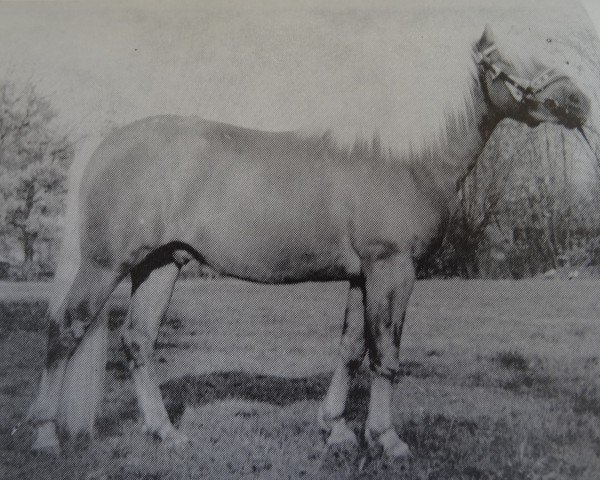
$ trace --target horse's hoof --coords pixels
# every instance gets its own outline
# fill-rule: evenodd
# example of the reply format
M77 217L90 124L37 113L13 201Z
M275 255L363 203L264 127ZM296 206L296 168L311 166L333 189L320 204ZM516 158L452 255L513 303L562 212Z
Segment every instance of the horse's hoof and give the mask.
M329 421L324 411L323 405L320 405L318 409L317 416L317 420L320 430L329 434L331 430L332 426L331 425L331 421Z
M347 425L345 419L341 416L334 418L329 418L326 416L322 404L318 411L318 421L320 429L324 436L327 446L336 445L346 443L358 444L358 442L355 434Z
M46 443L36 440L31 448L32 453L38 455L59 456L61 452L60 446L58 442L54 443Z
M395 459L407 458L411 457L410 447L403 441L400 438L393 427L391 427L386 430L374 438L369 429L365 429L365 439L370 447L378 447L383 448L384 453L389 457Z
M32 452L39 454L43 454L55 456L59 455L61 450L58 437L56 433L56 429L53 423L48 422L48 423L38 427L36 439L31 448Z
M187 435L176 430L172 429L164 434L161 439L166 448L173 449L179 449L184 447L190 444L190 440Z
M187 436L176 429L170 424L163 425L157 428L146 424L142 427L142 431L147 434L151 435L156 439L160 440L163 445L168 448L179 448L191 443Z
M341 418L333 422L329 435L327 438L326 442L329 446L342 444L345 443L358 444L357 438L355 434L347 425L344 419Z
M60 456L61 450L60 445L44 446L38 446L34 444L31 450L34 455L40 455L56 457Z

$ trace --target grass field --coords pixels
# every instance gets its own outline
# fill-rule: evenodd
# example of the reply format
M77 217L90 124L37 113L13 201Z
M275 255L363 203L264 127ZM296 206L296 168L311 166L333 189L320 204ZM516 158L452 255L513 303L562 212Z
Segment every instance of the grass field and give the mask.
M283 287L268 287L235 282L186 282L179 285L158 341L155 359L169 413L191 439L192 444L173 452L143 434L129 375L116 339L112 339L107 368L107 386L94 440L69 441L60 457L29 454L33 430L25 425L11 435L34 396L45 348L44 316L46 288L42 285L0 285L0 479L168 479L191 478L232 479L242 478L539 479L600 479L600 281L585 280L569 282L533 280L516 282L468 281L419 281L410 303L401 356L404 374L394 396L394 424L413 450L412 460L391 462L364 446L325 450L315 420L318 402L325 392L334 362L346 295L345 284L307 284ZM368 375L365 369L357 380L347 412L357 433L366 415ZM109 310L112 329L124 320L126 288L117 294Z

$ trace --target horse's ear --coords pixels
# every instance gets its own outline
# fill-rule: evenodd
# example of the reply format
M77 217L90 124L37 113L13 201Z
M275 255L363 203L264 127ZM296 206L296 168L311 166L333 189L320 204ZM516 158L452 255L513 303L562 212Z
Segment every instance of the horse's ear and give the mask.
M495 43L495 37L491 28L488 23L484 29L484 31L477 45L477 46L480 51L485 49L489 47Z

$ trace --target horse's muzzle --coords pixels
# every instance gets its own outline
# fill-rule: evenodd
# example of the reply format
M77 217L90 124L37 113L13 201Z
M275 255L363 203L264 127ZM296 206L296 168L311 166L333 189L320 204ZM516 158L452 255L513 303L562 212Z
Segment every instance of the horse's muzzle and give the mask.
M591 101L587 95L569 80L566 80L556 83L543 100L537 113L539 113L547 120L549 120L548 116L553 117L549 119L568 128L575 128L583 126L589 118L591 109ZM541 112L539 110L546 110Z

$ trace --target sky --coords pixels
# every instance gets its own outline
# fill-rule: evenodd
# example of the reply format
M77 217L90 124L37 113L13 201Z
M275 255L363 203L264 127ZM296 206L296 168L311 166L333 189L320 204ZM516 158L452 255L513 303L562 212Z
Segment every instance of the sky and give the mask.
M290 128L311 116L302 105L334 100L335 95L356 86L359 82L379 81L380 72L351 71L342 58L352 49L362 49L367 64L369 54L380 57L370 65L374 70L395 68L385 64L386 50L400 47L409 61L418 61L419 51L443 37L476 38L486 22L501 28L520 26L538 28L541 23L555 27L586 21L584 11L574 2L541 1L420 1L403 3L399 12L389 11L395 2L379 2L374 13L359 2L331 3L327 11L321 10L318 2L201 2L202 7L196 2L0 2L0 79L31 80L42 94L51 100L64 123L77 130L100 128L107 122L121 123L154 113L198 114L265 128ZM334 89L323 91L322 85L333 78L338 84ZM366 77L350 80L341 74ZM283 112L279 105L297 112Z
M600 3L596 0L582 0L581 4L582 3L587 12L595 27L596 31L598 31L600 24Z
M320 0L260 1L160 1L150 0L65 2L45 1L0 2L0 80L35 84L38 93L49 99L57 112L57 122L78 139L84 156L110 128L145 116L166 113L194 115L250 127L272 130L296 129L318 122L372 122L399 128L425 130L432 120L427 118L451 92L452 74L464 59L455 57L456 45L468 45L479 37L486 22L503 35L521 36L526 47L536 41L552 54L552 44L545 41L562 38L590 27L588 18L578 1L524 0L417 0L365 2L355 0L327 2L327 9Z

